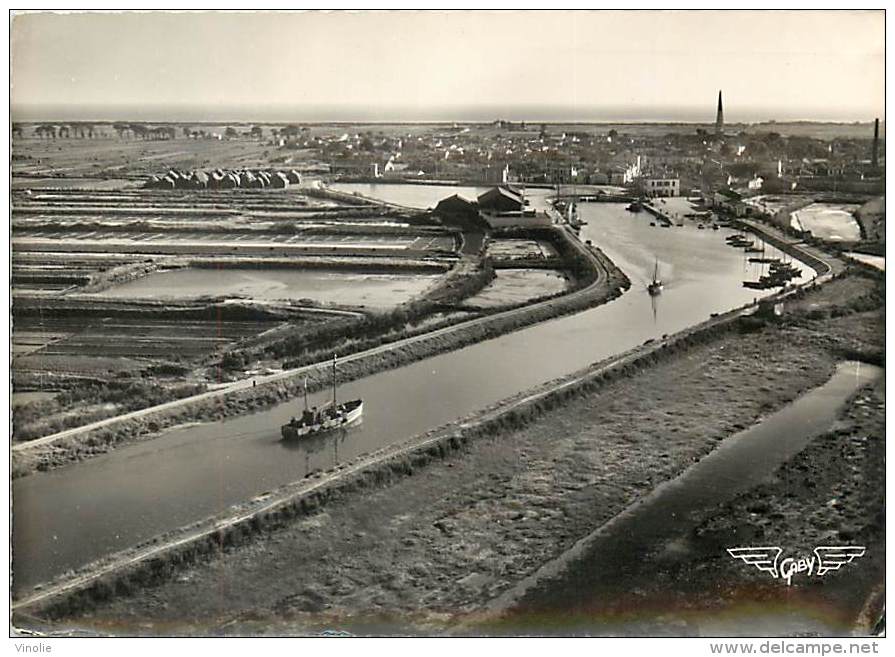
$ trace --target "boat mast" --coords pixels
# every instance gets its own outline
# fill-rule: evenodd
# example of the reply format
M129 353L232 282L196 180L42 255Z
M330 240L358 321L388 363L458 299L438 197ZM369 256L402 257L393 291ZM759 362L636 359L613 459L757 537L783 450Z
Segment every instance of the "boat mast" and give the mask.
M304 377L304 403L305 411L309 411L308 388L308 381L307 377Z
M335 410L336 404L336 361L338 355L334 354L332 364L332 377L333 399L333 407Z

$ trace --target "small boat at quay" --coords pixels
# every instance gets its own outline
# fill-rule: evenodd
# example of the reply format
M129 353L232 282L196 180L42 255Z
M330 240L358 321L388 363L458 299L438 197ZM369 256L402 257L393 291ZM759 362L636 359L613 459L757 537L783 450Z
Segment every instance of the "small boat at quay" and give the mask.
M753 246L754 242L751 240L735 240L731 241L728 241L728 245L737 248L749 248Z

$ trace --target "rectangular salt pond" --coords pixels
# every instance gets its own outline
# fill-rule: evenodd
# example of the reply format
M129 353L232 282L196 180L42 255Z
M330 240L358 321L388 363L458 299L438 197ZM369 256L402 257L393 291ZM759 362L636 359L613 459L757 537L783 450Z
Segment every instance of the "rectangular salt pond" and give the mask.
M496 278L480 292L470 297L465 301L464 306L472 308L480 308L489 309L529 302L535 299L554 295L564 291L569 287L569 281L561 272L550 270L526 269L501 269L496 272Z
M794 229L810 231L813 236L820 239L832 241L859 241L861 237L859 225L853 214L860 206L851 204L839 204L814 203L791 213L791 224Z
M186 299L206 296L241 297L273 301L294 301L308 299L314 302L382 309L394 307L430 289L440 274L370 273L324 270L277 269L182 269L157 273L104 290L98 295L111 298L159 299Z

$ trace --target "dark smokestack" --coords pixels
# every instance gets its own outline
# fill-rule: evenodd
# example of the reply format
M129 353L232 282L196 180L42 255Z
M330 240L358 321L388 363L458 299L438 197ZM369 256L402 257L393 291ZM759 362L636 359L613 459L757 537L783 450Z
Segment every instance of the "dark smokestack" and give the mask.
M879 136L879 120L877 117L875 120L874 135L872 153L872 166L877 169L878 165Z

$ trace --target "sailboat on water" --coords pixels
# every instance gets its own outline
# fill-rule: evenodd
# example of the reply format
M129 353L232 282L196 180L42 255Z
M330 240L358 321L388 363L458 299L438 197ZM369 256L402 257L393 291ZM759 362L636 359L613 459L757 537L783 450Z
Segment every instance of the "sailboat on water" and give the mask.
M648 284L647 289L651 296L655 296L659 295L662 291L664 285L659 278L658 261L656 259L655 266L652 281Z
M319 434L338 428L347 426L360 418L363 412L363 401L359 399L341 403L337 403L336 369L337 358L334 354L332 364L332 400L319 408L315 407L309 407L308 398L307 378L304 382L304 409L301 417L294 417L287 423L281 427L281 435L284 440L294 440Z

